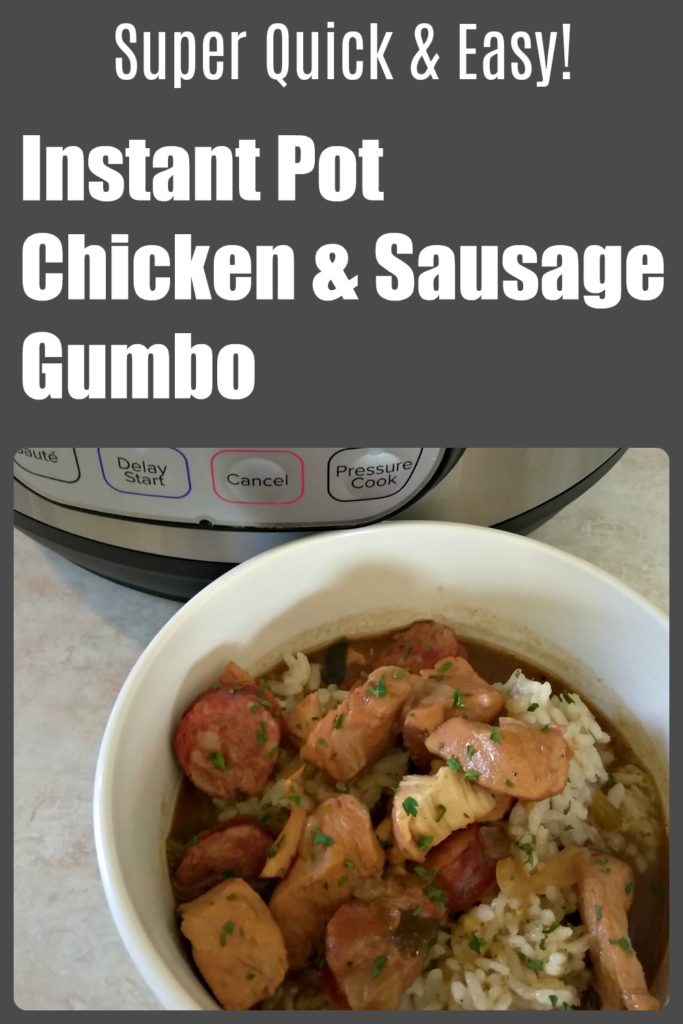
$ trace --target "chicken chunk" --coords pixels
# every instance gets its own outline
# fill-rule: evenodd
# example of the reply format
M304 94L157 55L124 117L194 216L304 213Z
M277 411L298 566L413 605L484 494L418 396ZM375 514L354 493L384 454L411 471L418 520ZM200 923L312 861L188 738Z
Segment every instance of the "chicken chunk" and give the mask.
M615 857L593 851L584 851L580 861L577 887L581 917L589 933L589 947L595 975L595 987L601 999L603 1010L656 1010L661 1004L649 993L642 967L631 944L628 933L628 913L632 900L634 877L630 867Z
M403 778L394 796L392 811L394 843L406 858L420 862L424 861L429 850L443 841L454 831L465 828L477 821L490 821L503 817L512 802L508 796L494 794L463 777L463 773L448 765L440 769L433 775L411 775Z
M432 621L414 623L409 627L394 634L387 644L380 648L373 660L373 666L395 665L416 673L424 669L430 669L440 660L450 657L467 656L464 648L451 628Z
M410 708L403 724L403 739L415 764L429 765L430 755L425 746L426 737L450 717L459 717L480 722L492 722L498 717L504 706L504 698L494 687L485 681L462 656L439 661L433 669L420 672L424 681L419 695Z
M336 986L351 1009L395 1010L405 989L417 978L424 966L427 952L435 937L443 911L422 894L419 888L413 887L412 891L405 890L398 901L389 895L371 903L352 900L339 908L327 925L325 949L327 966L332 973Z
M444 759L453 759L454 764L460 766L465 776L486 789L518 798L536 801L561 793L567 781L571 750L558 729L544 730L507 718L496 727L459 718L451 718L436 729L427 739L426 746L429 751Z
M363 684L354 688L339 705L314 726L300 750L301 756L325 771L335 780L348 781L379 758L398 735L402 711L421 679L393 666L385 666L374 671Z
M368 809L353 796L343 795L326 800L308 817L299 845L299 853L289 872L276 888L270 903L270 911L282 930L291 968L296 969L303 967L312 955L321 949L328 920L342 903L349 899L353 883L361 878L381 877L384 864L384 855L375 835Z
M287 970L287 958L283 937L267 906L246 882L240 879L230 879L220 884L192 902L180 905L181 930L192 945L192 955L201 974L222 1007L227 1010L247 1010L273 993L282 982Z

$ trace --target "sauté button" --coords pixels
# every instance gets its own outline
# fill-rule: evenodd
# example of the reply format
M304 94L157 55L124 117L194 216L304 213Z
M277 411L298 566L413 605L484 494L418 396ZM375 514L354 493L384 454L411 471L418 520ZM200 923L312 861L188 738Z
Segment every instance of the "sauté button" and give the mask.
M76 483L80 477L80 470L75 448L21 448L15 453L14 460L15 464L22 469L34 475L66 483Z
M328 492L335 501L352 501L375 500L392 497L402 490L411 478L422 452L422 448L398 448L391 450L364 448L339 449L328 461Z
M213 454L211 461L213 488L217 496L226 502L244 504L292 504L300 500L304 492L304 464L299 455L287 450L237 450L223 449Z
M102 474L105 481L111 488L121 493L160 498L175 499L184 497L190 493L191 487L189 464L183 452L176 448L97 448Z

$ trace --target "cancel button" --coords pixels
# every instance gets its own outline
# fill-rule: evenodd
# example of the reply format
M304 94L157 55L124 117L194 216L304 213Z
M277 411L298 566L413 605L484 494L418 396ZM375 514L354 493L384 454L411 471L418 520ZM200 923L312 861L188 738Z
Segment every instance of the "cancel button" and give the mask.
M235 450L222 450L215 453L211 460L213 487L218 497L229 503L264 504L289 504L298 501L303 493L303 463L299 456L292 452L281 450L250 452Z

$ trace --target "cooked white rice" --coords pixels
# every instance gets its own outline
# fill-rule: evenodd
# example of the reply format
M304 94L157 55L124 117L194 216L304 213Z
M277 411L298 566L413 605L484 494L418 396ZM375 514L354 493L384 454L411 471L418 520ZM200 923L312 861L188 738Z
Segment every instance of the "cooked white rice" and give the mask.
M532 1010L577 1008L591 978L585 961L588 943L585 927L564 922L578 908L574 892L550 887L543 896L534 895L525 903L499 893L441 930L422 974L404 994L400 1010ZM525 851L526 870L530 872L565 846L589 844L627 858L640 873L653 862L659 841L656 796L645 773L634 764L614 767L610 739L577 693L552 694L551 684L529 679L518 669L505 684L496 684L505 697L505 715L535 726L560 726L573 753L566 788L556 796L541 801L516 803L509 817L509 836ZM317 802L341 792L352 793L371 809L385 792L393 792L407 769L408 753L396 747L350 783L336 783L323 772L310 768L304 783L305 791ZM264 680L285 711L321 684L321 667L299 653L286 656L287 669L281 680ZM270 820L285 803L281 782L274 782L262 796L222 810L223 820L237 814L252 814ZM326 1006L324 994L294 980L283 985L272 1005L292 1009L319 1009ZM607 798L620 813L619 831L606 832L597 827L590 810L594 794L608 785ZM331 686L320 691L332 709L346 694Z
M566 1009L578 1006L591 978L586 965L587 937L585 927L561 922L578 907L573 891L563 892L553 886L542 896L533 895L525 905L500 893L487 903L482 903L440 933L424 971L404 995L400 1008L426 1010ZM506 697L505 715L530 724L560 726L573 752L567 784L561 794L543 801L516 803L509 817L509 836L524 847L528 872L566 846L588 844L624 856L641 872L654 860L658 843L656 799L649 781L640 768L631 764L614 770L610 780L611 741L577 693L553 695L550 684L529 679L518 670L499 689ZM592 820L591 805L595 791L614 781L606 796L621 815L619 832L602 832Z

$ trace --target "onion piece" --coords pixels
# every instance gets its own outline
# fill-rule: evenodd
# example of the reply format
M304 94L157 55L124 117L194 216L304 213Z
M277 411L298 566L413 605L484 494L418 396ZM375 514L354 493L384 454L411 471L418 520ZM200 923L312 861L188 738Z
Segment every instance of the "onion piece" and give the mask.
M496 879L499 887L505 896L526 901L532 894L542 894L552 885L564 891L578 882L581 861L586 851L579 847L568 847L540 865L536 871L528 875L519 859L511 857L498 861L496 872Z

